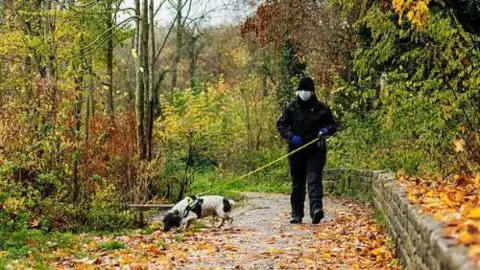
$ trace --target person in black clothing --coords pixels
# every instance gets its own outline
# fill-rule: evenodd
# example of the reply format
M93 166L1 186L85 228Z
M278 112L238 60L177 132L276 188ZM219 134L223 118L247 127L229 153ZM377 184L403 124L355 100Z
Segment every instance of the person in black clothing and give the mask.
M289 152L310 142L319 136L319 142L312 144L289 157L289 162L290 172L292 179L291 202L292 211L290 223L301 223L304 215L304 205L306 190L306 183L308 183L308 187L310 206L310 214L313 224L318 224L324 216L322 199L323 199L322 173L326 162L326 137L334 134L337 128L337 124L334 119L328 106L318 100L315 94L315 88L313 80L309 77L300 79L296 98L288 104L277 122L277 128L281 136L289 142Z

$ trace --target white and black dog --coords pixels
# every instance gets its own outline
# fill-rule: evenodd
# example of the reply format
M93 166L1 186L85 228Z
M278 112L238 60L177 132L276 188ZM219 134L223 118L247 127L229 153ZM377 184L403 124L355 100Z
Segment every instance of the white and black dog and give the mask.
M163 218L164 227L164 231L168 231L172 228L181 227L185 230L196 220L204 217L211 216L214 218L218 217L222 220L219 228L223 225L226 220L233 221L233 220L229 215L230 211L231 213L232 205L236 203L232 200L229 200L221 196L201 196L199 197L194 196L190 197L186 197L171 208Z

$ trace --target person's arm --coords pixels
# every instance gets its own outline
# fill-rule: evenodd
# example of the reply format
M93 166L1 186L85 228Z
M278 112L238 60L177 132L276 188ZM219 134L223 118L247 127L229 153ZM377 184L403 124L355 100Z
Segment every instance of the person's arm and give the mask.
M325 127L320 130L319 135L324 136L330 136L334 134L337 130L338 125L333 116L329 108L327 108L327 112L325 118Z
M277 121L277 129L279 132L280 136L287 140L290 140L294 134L293 133L290 129L291 128L292 120L287 106L285 106L285 108L282 114L278 120Z

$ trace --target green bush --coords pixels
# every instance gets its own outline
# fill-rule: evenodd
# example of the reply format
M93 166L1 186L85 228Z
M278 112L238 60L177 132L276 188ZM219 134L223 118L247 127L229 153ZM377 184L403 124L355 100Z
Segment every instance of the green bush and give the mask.
M193 184L195 192L202 185L208 186L213 185L215 179L224 180L226 176L241 175L267 163L285 151L278 151L280 143L275 124L280 111L274 91L269 92L257 91L262 88L261 80L254 75L247 80L229 88L220 80L217 85L208 87L202 91L187 90L180 92L167 93L163 97L163 117L156 123L157 127L155 137L160 143L164 159L162 175L157 183L157 190L166 190L165 194L168 199L175 201L184 195L184 189ZM262 189L266 189L278 180L283 179L286 170L278 172L272 167L249 178L257 186L264 185ZM252 186L244 181L240 186L245 187ZM231 188L236 189L240 187L238 183ZM207 181L213 181L210 185Z
M336 167L350 167L379 169L402 170L408 173L427 172L440 172L448 174L454 171L477 171L480 163L478 132L480 125L479 107L476 101L480 97L479 46L479 36L465 31L451 12L440 5L433 4L429 12L429 22L420 29L413 26L407 21L399 23L398 18L392 10L383 8L381 4L374 2L370 8L359 18L354 27L361 46L353 52L351 64L338 83L338 89L334 92L332 106L342 122L342 130L338 136L330 141L333 150L331 154L331 166ZM461 146L454 149L454 142Z
M131 213L122 210L123 205L119 199L118 192L116 192L114 185L110 184L105 185L105 186L97 188L89 209L86 215L86 225L88 229L97 231L101 230L114 231L125 228L129 228L133 227L134 219Z
M75 204L68 199L67 189L63 188L57 175L52 173L42 173L33 178L33 182L14 181L20 167L7 161L0 166L0 231L10 231L14 230L21 231L31 228L46 230L54 229L63 231L72 230L116 230L133 226L133 214L122 210L122 203L120 197L113 184L104 184L105 180L100 177L95 181L97 185L93 196L84 198Z
M373 116L363 120L359 120L349 116L344 116L342 124L343 128L336 136L331 138L328 142L330 151L328 153L327 166L334 168L355 168L378 169L386 169L394 171L402 170L411 173L419 171L432 171L438 168L438 160L433 156L429 155L422 143L428 143L428 137L425 141L417 140L414 142L408 140L409 132L402 129L391 129L383 128Z
M13 181L16 172L20 169L18 165L7 162L0 165L0 230L19 230L27 228L29 223L33 217L32 211L33 211L40 197L39 191L31 187L22 184L21 182Z

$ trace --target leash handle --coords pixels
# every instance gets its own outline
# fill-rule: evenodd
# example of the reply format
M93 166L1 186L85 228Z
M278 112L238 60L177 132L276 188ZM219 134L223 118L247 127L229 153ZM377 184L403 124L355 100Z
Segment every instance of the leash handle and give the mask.
M245 178L253 174L270 166L277 163L282 160L306 148L311 145L320 140L320 138L317 138L304 145L292 151L265 165L254 170L234 179L212 189L206 191L202 193L199 193L199 195L204 195L211 192L219 189L220 187L229 185L240 180Z

